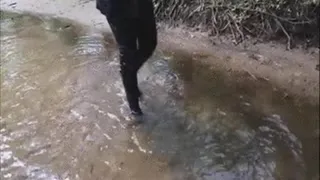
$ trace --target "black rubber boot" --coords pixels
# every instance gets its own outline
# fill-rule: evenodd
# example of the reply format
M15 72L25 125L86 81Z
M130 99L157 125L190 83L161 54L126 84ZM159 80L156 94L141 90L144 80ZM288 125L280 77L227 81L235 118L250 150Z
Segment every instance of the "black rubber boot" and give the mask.
M139 104L139 100L138 98L132 99L128 98L128 101L131 112L131 114L135 116L139 116L143 115L142 111Z

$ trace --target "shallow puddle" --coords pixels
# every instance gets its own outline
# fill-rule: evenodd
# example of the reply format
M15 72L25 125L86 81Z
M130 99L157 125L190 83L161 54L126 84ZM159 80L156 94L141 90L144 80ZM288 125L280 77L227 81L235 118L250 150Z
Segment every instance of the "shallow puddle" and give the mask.
M184 180L188 179L219 180L293 179L302 180L317 179L319 164L319 106L311 105L288 95L267 82L253 79L248 75L235 72L223 72L206 64L198 63L209 57L183 52L157 52L154 56L139 72L140 85L145 97L142 103L146 122L137 128L126 128L129 121L128 110L119 74L116 46L110 34L102 34L83 27L75 23L45 16L20 15L1 11L1 102L0 137L1 179L68 179L157 180Z

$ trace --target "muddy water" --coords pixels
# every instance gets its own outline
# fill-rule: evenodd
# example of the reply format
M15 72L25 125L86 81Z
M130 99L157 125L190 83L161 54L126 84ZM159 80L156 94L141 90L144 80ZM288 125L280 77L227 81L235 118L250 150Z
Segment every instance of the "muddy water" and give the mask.
M140 80L139 84L145 95L142 105L145 112L145 123L137 128L127 128L130 119L122 85L118 73L118 62L116 48L111 35L98 33L68 21L47 17L1 13L1 102L0 137L1 179L72 179L87 180L92 179L131 180L199 180L243 180L268 179L272 180L293 179L301 180L318 179L319 157L319 117L318 106L311 105L298 98L290 96L263 80L253 79L248 75L234 72L223 72L214 67L199 63L199 59L204 62L211 57L183 52L158 52L142 69L139 74Z

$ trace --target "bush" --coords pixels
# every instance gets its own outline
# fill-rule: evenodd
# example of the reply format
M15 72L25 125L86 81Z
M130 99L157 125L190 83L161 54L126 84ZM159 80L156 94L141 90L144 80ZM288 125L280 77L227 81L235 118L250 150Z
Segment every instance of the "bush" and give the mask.
M318 44L319 40L318 19L318 10L320 0L238 0L155 0L155 13L158 20L167 22L171 25L175 25L184 24L190 27L195 27L200 26L201 28L209 31L211 35L218 35L226 33L232 34L236 42L242 42L247 36L262 38L274 38L283 37L287 38L288 48L291 47L292 40L297 39L308 41Z

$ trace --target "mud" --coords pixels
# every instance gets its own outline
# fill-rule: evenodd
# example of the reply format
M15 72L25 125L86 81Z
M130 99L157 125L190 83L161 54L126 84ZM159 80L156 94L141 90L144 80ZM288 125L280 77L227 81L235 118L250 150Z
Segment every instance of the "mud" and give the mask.
M289 95L283 90L266 81L260 80L253 80L250 74L232 71L228 72L201 62L208 56L182 51L158 51L150 61L139 72L139 84L145 95L143 106L145 123L135 128L127 128L130 119L118 70L117 50L111 34L106 33L102 34L72 21L46 16L21 15L13 13L1 12L1 134L1 179L119 179L155 180L216 179L226 180L243 179L318 179L319 159L319 105L312 104L305 100Z

